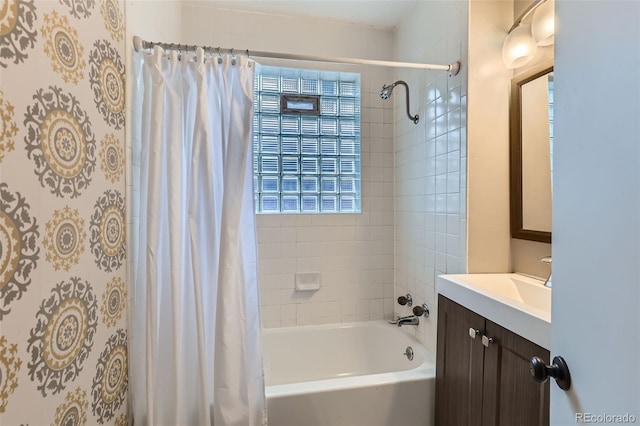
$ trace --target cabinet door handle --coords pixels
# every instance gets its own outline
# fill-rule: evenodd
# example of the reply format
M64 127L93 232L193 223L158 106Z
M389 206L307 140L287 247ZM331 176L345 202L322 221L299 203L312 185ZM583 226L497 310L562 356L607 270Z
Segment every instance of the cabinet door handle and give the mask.
M476 329L472 328L469 328L469 332L468 332L470 337L474 339L480 334L480 330Z
M494 339L485 335L483 335L482 338L482 343L485 347L489 347L490 344L494 343Z

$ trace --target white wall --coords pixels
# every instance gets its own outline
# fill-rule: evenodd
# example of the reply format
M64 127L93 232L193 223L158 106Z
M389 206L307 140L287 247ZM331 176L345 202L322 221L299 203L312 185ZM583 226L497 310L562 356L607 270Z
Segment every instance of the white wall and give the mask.
M557 17L555 80L555 102L553 246L554 268L552 315L552 355L562 355L567 362L572 376L572 390L566 393L551 384L551 425L577 424L575 413L584 412L600 415L631 414L640 419L640 263L640 82L640 3L624 1L594 2L557 1L556 5Z
M467 272L472 273L517 271L545 278L550 274L548 265L540 263L539 259L552 253L550 244L510 238L509 181L509 104L511 79L535 66L553 59L553 46L539 48L533 60L524 66L513 70L506 69L502 61L501 52L504 39L513 21L531 1L476 0L471 0L469 4L470 10L469 41L469 120L468 135L469 145L468 168L469 177L468 190L468 257Z
M395 107L395 196L396 206L395 239L395 298L408 292L413 295L415 304L427 303L431 312L430 319L422 319L419 327L403 327L406 331L411 332L431 350L435 350L435 338L437 314L435 280L438 274L464 272L466 255L466 106L468 1L435 1L418 3L416 10L406 17L396 31L396 60L446 64L460 60L463 68L457 76L449 77L445 71L418 71L398 70L395 78L406 80L411 90L411 114L419 113L421 118L417 126L406 117L404 88L396 87L393 96ZM399 315L410 315L410 308L398 305L394 300L395 309Z
M468 175L468 210L468 273L493 272L511 272L510 245L509 184L509 92L512 71L505 68L502 60L501 51L504 39L513 22L513 2L470 0L469 51L469 66Z
M391 80L391 70L383 68L342 66L323 63L286 62L260 59L263 64L307 68L362 72L362 214L328 215L258 215L259 266L263 326L272 327L379 319L393 312L393 112L391 102L383 103L378 94L382 84ZM393 34L389 31L325 21L218 9L200 2L184 3L182 14L183 43L291 53L379 59L393 59ZM313 293L296 293L294 289L294 273L321 271L321 289Z

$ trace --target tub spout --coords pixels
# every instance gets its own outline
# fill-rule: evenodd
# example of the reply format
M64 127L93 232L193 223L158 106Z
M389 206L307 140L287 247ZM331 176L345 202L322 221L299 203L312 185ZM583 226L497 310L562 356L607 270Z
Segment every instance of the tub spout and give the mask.
M419 323L419 319L417 316L413 315L403 317L399 317L396 322L397 326L400 327L404 325L418 325Z

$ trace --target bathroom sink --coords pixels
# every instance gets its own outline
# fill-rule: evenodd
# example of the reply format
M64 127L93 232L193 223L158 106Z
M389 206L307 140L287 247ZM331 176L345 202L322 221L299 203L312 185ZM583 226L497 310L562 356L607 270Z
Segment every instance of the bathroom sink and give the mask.
M490 320L549 350L551 338L551 289L545 286L543 281L519 274L451 274L438 276L437 287L438 293L460 304Z

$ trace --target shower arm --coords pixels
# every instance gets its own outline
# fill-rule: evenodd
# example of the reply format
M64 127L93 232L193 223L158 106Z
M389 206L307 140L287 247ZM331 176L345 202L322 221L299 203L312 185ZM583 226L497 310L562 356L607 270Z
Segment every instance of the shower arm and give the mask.
M417 124L419 120L419 116L417 113L415 116L410 114L410 101L409 88L406 82L402 80L398 80L398 81L394 83L394 85L398 85L399 84L404 86L406 90L406 110L408 118L413 121L414 124Z

